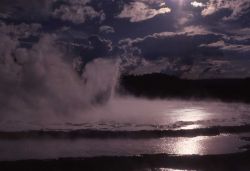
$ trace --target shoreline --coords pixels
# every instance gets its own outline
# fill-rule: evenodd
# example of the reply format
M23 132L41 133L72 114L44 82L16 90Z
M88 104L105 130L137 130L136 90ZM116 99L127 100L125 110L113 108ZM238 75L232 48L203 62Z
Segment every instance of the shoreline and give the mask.
M53 139L80 139L84 138L103 139L107 138L110 139L140 139L154 138L173 137L186 137L209 136L215 136L223 134L231 134L250 133L250 124L234 126L215 126L204 128L187 129L167 130L138 130L134 131L118 130L105 130L89 129L67 130L38 130L24 131L10 132L0 131L0 140L5 140L30 139L42 139L46 138Z

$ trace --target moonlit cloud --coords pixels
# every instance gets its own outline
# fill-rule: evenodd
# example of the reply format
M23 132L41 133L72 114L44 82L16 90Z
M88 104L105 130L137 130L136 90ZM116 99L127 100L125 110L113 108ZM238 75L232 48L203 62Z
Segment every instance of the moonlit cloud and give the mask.
M218 41L213 43L211 43L206 45L206 44L201 45L201 47L209 47L220 48L221 50L230 51L238 51L239 53L250 52L250 45L236 44L225 43L225 41L221 40Z
M100 27L99 30L100 33L107 33L105 34L114 33L115 32L114 28L110 26L104 25Z
M154 9L142 2L132 2L129 4L125 5L122 11L117 17L120 18L128 18L130 22L138 22L150 19L156 16L161 14L170 13L171 11L171 9L167 7L163 7L159 9Z
M138 0L136 1L141 2L149 4L157 5L162 6L160 5L165 4L165 0Z
M235 20L242 16L243 15L249 12L250 5L250 1L248 0L226 0L228 1L220 0L209 0L206 7L202 12L203 17L204 16L208 16L213 14L222 10L228 10L232 13L229 15L224 17L223 20Z
M14 38L26 38L30 36L35 36L39 34L39 30L40 30L42 26L41 25L37 23L27 24L24 23L16 25L12 24L9 25L2 22L0 22L0 33L3 34L10 35Z
M1 18L18 19L47 19L50 15L52 4L58 0L44 0L40 1L34 0L15 0L11 1L5 0L1 0L0 3L0 16Z
M178 19L180 20L178 21L179 25L184 25L190 21L192 18L193 20L194 15L192 14L187 14L182 16Z
M200 26L188 26L183 29L185 33L189 34L190 35L206 35L210 33L212 33L204 27Z
M233 43L229 41L233 38L224 34L212 31L206 27L201 25L186 26L182 30L174 32L167 32L155 33L144 37L140 37L133 39L125 39L120 42L125 48L127 43L127 49L134 47L138 48L137 50L141 56L142 62L137 63L137 67L132 68L130 73L137 74L142 74L156 72L162 72L170 74L179 75L186 78L209 78L214 77L213 73L220 72L215 76L223 77L224 72L226 78L233 74L232 69L237 73L239 72L240 68L234 65L225 69L225 65L217 65L215 61L226 61L230 64L232 59L236 59L239 54L240 56L249 54L250 47L242 42ZM244 76L248 73L247 64L245 68L247 72ZM248 29L244 29L247 34ZM241 60L238 60L239 66ZM227 59L229 56L231 59Z
M166 3L164 2L160 4L161 7L166 5Z
M204 7L205 5L201 2L194 1L190 3L192 4L191 5L194 7Z
M243 42L245 41L246 42L250 40L250 28L242 28L240 29L232 30L229 32L233 34L233 36L231 36L231 38L238 41L243 41Z
M62 5L58 8L54 10L53 15L55 18L59 18L62 20L66 21L70 21L76 24L80 24L85 22L85 21L89 19L93 19L98 17L100 20L104 20L105 18L105 14L101 11L96 11L92 6L88 5L89 1L90 0L77 0L79 1L73 0L75 1L70 1L70 4L66 5Z

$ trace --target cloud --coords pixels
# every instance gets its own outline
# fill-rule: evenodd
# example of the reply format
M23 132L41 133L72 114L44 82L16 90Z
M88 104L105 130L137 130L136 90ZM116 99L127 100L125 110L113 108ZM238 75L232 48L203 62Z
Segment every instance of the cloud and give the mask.
M113 48L112 41L105 39L95 35L94 35L87 38L89 44L88 48L84 49L84 48L82 49L83 55L83 57L87 57L91 59L103 57L107 57L110 52L111 52Z
M207 47L214 48L218 48L222 50L229 51L238 51L236 52L241 53L250 52L250 45L236 44L229 43L225 43L225 41L221 40L219 40L219 41L208 44L203 44L199 46L202 47Z
M143 1L138 1L140 2L131 2L128 4L124 5L123 9L119 15L116 17L121 18L128 18L130 22L138 22L150 19L156 16L161 14L170 13L171 11L171 9L167 7L161 7L158 9L156 9L152 8ZM147 3L152 3L156 1L150 1Z
M166 3L165 2L164 0L137 0L140 2L144 2L145 3L159 5L161 6Z
M186 24L194 18L194 15L191 13L187 13L183 14L183 15L179 17L178 22L179 25L182 26Z
M250 66L248 61L247 64L242 64L246 61L245 57L249 56L250 52L249 39L248 32L249 34L249 28L244 28L232 30L228 30L228 32L216 32L201 25L190 25L192 26L187 26L175 32L164 32L156 33L142 37L133 38L127 38L120 41L119 44L121 48L126 49L123 51L129 55L135 56L137 63L136 62L137 67L131 67L129 73L136 74L142 74L154 72L161 72L182 77L195 79L204 78L226 77L229 78L236 77L239 72L242 77L246 77L250 73L249 66ZM244 71L238 66L244 66ZM237 65L233 63L234 61L238 64Z
M39 33L41 28L42 28L41 24L35 23L29 24L23 23L15 25L14 24L10 24L8 25L3 22L0 22L0 33L3 34L9 35L9 36L17 38L28 38L30 36L37 36Z
M194 1L190 3L192 4L191 5L194 7L204 7L205 6L202 2Z
M104 25L100 27L99 30L100 33L104 33L109 34L110 33L114 33L115 31L113 27L106 25Z
M201 26L189 26L178 32L166 32L156 33L141 38L129 39L125 39L119 42L122 45L127 44L127 46L132 47L137 47L141 53L144 58L151 59L158 59L162 57L167 57L165 58L174 57L179 57L186 58L194 55L195 56L199 55L202 56L207 54L207 52L200 51L199 45L204 44L204 42L211 43L220 40L224 35L216 33L210 31L206 29Z
M91 0L69 0L71 1L63 0L43 0L39 1L35 0L13 0L10 4L8 0L2 0L0 3L0 18L7 19L23 20L28 21L26 20L37 21L48 20L52 17L60 19L64 21L70 21L76 24L84 23L88 20L97 19L101 22L101 21L105 20L105 15L102 10L96 11L91 4Z
M50 15L52 4L56 1L54 0L44 0L40 1L34 0L12 0L11 2L11 4L9 0L1 0L0 3L0 17L4 18L17 19L23 19L27 20L27 19L31 20L44 19L49 17Z
M140 64L135 67L128 72L129 74L136 75L141 75L155 73L166 73L172 75L172 74L176 75L176 73L177 67L173 67L175 66L174 62L169 60L170 59L163 58L158 60L153 61L151 60L141 59Z
M230 60L228 59L206 59L208 60L199 61L195 62L192 66L191 65L187 71L182 73L182 77L185 78L195 79L218 78L244 78L249 77L250 71L249 69L250 65L250 60L246 60L244 61L237 59Z
M93 7L89 5L90 0L72 0L67 4L63 4L59 6L59 7L55 9L52 15L56 18L58 18L65 21L70 21L76 24L79 24L84 23L88 20L94 19L95 18L99 18L100 21L103 21L105 18L105 14L101 11L96 11Z
M102 1L97 3L98 0L46 0L42 1L14 0L12 4L6 0L0 1L0 16L2 16L0 24L0 34L4 35L17 42L16 46L24 48L33 48L33 44L38 44L40 37L43 33L51 33L57 36L55 43L63 52L67 52L67 56L71 56L70 62L74 61L74 67L78 72L78 74L83 72L87 63L93 61L97 58L103 58L108 59L117 56L122 57L122 64L126 71L163 71L163 67L172 68L166 66L164 62L178 65L174 65L177 69L183 71L180 66L186 67L195 63L200 58L204 59L207 58L212 59L226 57L232 57L245 56L249 53L248 48L250 41L247 15L248 15L249 1L243 0L230 0L226 1L218 0L189 0L181 6L173 0L169 1L163 0L148 0ZM26 58L19 58L20 60L14 58L18 63L23 64ZM18 53L24 54L25 50L18 50ZM234 18L239 20L228 22ZM174 60L173 58L178 59L179 63ZM43 18L43 21L36 18ZM218 21L222 19L223 17L224 21Z
M238 29L230 30L229 33L234 35L231 36L232 39L240 42L245 44L249 44L250 42L250 28L239 28L241 29Z
M63 47L64 52L74 57L79 57L81 58L84 65L88 62L89 62L97 58L111 58L112 56L112 52L114 47L113 42L109 39L108 38L109 34L105 33L99 33L100 27L96 27L97 30L99 34L88 34L83 31L82 32L82 27L77 28L77 29L70 27L60 27L55 34L57 36L56 43L62 47ZM109 27L104 25L104 29L109 29Z
M200 35L216 34L218 34L213 32L211 31L210 31L206 28L202 26L198 25L200 26L196 26L196 25L194 26L190 26L184 27L182 33L185 33L189 35L189 36Z
M204 16L208 16L216 13L222 10L229 10L230 12L231 13L227 16L223 17L223 20L235 20L242 16L248 12L250 11L250 1L248 0L226 0L228 1L220 0L209 0L209 1L206 6L202 11L202 15Z

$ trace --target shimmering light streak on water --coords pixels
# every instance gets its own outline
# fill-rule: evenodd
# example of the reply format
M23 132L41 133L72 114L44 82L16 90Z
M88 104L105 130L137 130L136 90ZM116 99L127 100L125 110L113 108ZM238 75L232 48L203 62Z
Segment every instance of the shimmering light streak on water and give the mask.
M159 169L155 169L155 171L196 171L194 170L181 170L177 169L163 168L157 168Z
M192 154L200 154L204 153L204 145L202 144L202 140L208 139L208 137L193 137L195 138L184 139L176 142L176 145L174 150L173 151L177 154L191 155Z
M173 154L177 155L194 154L204 155L207 154L221 154L232 153L241 151L239 147L248 143L239 139L238 135L223 135L217 136L208 137L204 136L189 138L180 137L174 138L166 137L168 138L144 139L79 139L75 140L63 139L54 139L34 140L30 139L20 140L0 140L0 160L36 159L42 159L64 157L82 157L105 156L131 156L143 154ZM244 137L248 135L240 135Z
M175 116L175 119L181 121L189 122L193 122L201 120L205 120L209 118L211 114L205 111L204 108L200 107L183 107L185 108L173 110L171 113L171 115Z

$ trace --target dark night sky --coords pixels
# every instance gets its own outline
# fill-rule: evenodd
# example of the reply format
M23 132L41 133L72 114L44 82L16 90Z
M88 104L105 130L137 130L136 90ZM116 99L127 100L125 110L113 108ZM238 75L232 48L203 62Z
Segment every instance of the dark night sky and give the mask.
M0 0L0 63L1 67L0 72L1 77L7 74L18 73L13 65L23 66L33 60L24 56L38 57L32 54L35 49L46 49L46 45L40 43L42 38L52 39L62 52L71 57L66 60L73 62L77 61L81 64L85 64L97 58L119 58L124 72L135 74L140 74L156 72L160 72L187 78L215 78L250 77L250 0L244 0L131 0L19 0Z

